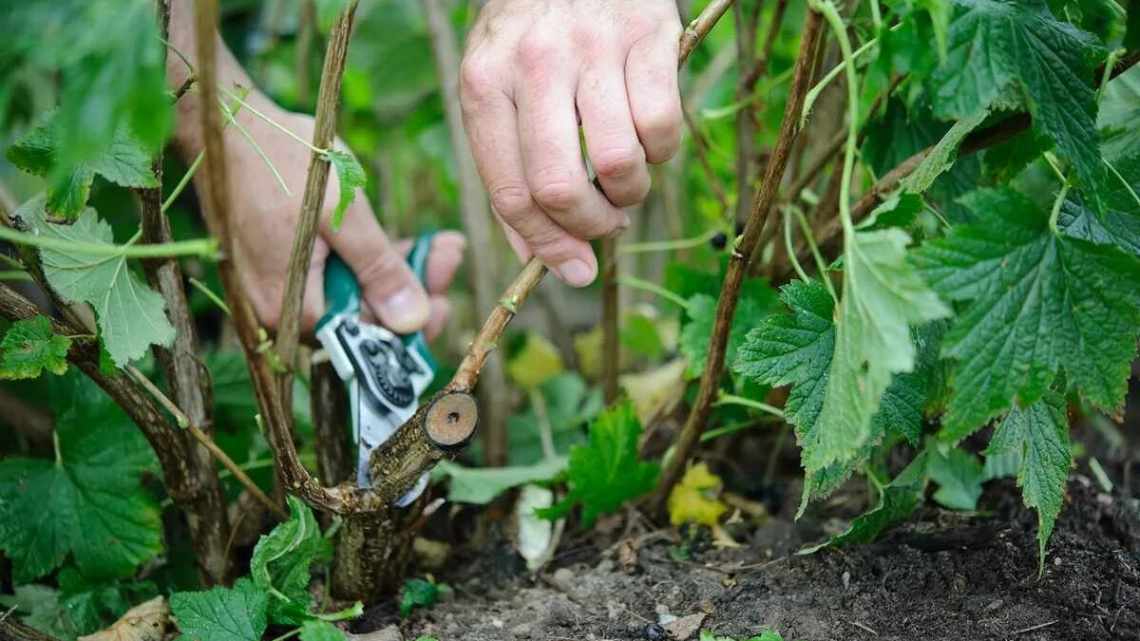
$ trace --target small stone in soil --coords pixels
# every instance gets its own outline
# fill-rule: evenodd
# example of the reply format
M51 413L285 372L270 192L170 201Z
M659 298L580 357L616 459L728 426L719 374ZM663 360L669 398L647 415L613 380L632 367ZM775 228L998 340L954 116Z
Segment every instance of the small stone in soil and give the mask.
M642 632L643 638L649 641L666 641L667 638L665 629L660 624L652 623L645 626Z

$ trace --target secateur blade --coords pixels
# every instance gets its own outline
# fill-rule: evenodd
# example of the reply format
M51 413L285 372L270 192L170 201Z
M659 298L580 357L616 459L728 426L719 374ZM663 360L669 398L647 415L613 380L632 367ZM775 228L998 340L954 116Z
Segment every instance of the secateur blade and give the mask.
M421 333L400 336L385 328L360 320L360 288L354 274L338 256L332 254L327 261L325 275L325 292L328 310L318 323L316 334L338 375L346 384L349 396L352 435L357 447L357 485L363 488L372 486L369 462L373 451L387 441L403 423L415 413L420 397L434 379L435 364ZM413 270L423 282L427 254L430 248L431 235L418 237L408 259ZM406 506L419 497L427 486L429 476L426 472L410 490L395 502L398 507Z

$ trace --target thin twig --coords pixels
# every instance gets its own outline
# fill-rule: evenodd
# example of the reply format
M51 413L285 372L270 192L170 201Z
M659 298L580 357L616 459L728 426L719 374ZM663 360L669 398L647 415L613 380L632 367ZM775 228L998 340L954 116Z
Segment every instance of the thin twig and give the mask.
M821 32L821 15L809 10L802 32L801 42L794 69L792 82L779 135L768 161L763 180L755 195L753 206L742 237L733 251L720 294L705 367L696 400L675 447L673 455L661 475L654 501L655 511L662 511L673 486L679 479L706 425L711 406L716 397L725 357L727 339L744 277L777 196L789 155L799 130L799 115L810 78L815 48Z
M210 436L203 431L168 397L141 372L133 366L128 366L125 371L174 417L179 427L187 430L208 452L211 456L224 466L239 483L255 498L281 519L288 519L288 513L265 494L252 480L239 465L234 462L213 440Z
M1050 627L1059 623L1059 620L1055 620L1028 627L1009 633L1009 636L1016 636Z
M875 636L879 636L878 632L868 626L857 621L844 619L843 622L858 628L867 632Z
M702 12L687 25L681 36L680 42L678 66L682 65L697 46L733 4L735 0L712 0Z

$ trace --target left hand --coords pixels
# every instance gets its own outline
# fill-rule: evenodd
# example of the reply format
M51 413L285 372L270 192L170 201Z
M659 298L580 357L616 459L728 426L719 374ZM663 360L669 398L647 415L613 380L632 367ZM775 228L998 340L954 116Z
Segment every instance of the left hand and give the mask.
M599 268L587 240L618 232L630 222L621 208L641 203L650 189L648 163L666 162L679 148L682 118L677 72L677 59L681 27L675 0L489 0L470 34L461 72L460 93L466 128L478 169L511 244L522 260L536 254L561 280L579 288L593 282ZM581 155L579 121L585 138L587 153L600 181L601 192L590 183Z

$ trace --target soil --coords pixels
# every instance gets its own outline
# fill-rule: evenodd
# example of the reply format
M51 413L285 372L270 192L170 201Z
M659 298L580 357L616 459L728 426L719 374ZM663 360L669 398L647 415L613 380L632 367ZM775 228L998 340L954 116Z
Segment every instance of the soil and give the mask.
M742 640L763 630L776 630L788 641L871 640L925 641L938 639L1043 641L1140 640L1140 524L1135 497L1101 492L1089 478L1075 474L1069 485L1069 500L1050 542L1043 575L1038 575L1035 513L1024 507L1012 482L994 483L982 498L980 513L969 517L927 508L877 543L802 556L794 554L803 544L819 540L838 526L825 514L796 522L774 515L736 539L749 542L738 549L719 549L705 543L691 546L689 559L677 559L675 533L617 526L609 536L595 532L585 541L563 540L563 552L537 578L520 567L507 543L500 543L501 554L487 554L487 546L438 576L454 587L454 597L401 623L406 640L429 634L443 641L670 639L650 624L703 612L703 628ZM372 629L392 622L387 613L374 610L360 625Z

